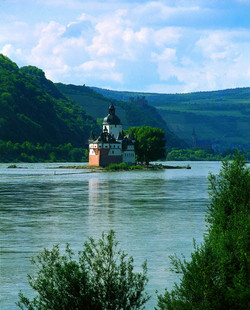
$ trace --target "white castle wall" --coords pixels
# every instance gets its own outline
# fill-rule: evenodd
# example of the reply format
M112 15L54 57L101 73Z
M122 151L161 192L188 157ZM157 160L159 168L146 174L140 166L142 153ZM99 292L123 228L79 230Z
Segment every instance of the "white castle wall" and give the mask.
M106 127L108 131L112 136L113 134L115 138L117 138L120 132L121 134L122 130L122 125L103 125L103 131L105 128Z

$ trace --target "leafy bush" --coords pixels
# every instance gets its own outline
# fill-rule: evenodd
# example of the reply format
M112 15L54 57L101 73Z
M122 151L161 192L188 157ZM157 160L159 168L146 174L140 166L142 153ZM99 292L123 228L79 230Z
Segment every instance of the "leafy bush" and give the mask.
M92 238L85 242L84 249L78 253L78 261L73 259L74 254L67 244L65 254L61 255L58 246L54 246L52 250L45 249L35 258L31 262L36 265L38 269L37 274L33 276L28 276L30 286L39 294L31 301L20 292L19 295L20 300L17 304L21 309L58 310L66 309L69 310L86 309L93 310L116 310L120 309L129 310L133 310L141 309L144 304L148 301L149 297L144 291L148 281L147 276L147 269L146 262L142 265L143 273L134 273L133 258L129 257L122 251L117 249L118 243L115 239L115 233L111 230L106 236L103 232L101 239L97 242Z
M138 165L132 165L130 166L123 162L124 163L116 164L110 164L106 167L104 169L109 171L109 170L113 171L114 170L142 170L143 168L142 166Z
M156 160L165 158L165 143L166 145L165 135L164 131L159 128L153 128L149 126L143 127L134 127L130 128L129 133L133 133L134 137L136 141L135 148L136 158L138 162L143 163L145 162L148 165L150 161L154 161Z
M234 310L249 309L250 292L249 277L249 250L250 246L249 239L250 217L249 213L250 201L250 168L246 167L244 159L241 155L237 154L232 163L227 162L223 162L222 169L218 175L210 175L209 179L210 183L209 192L211 198L211 202L209 206L207 220L210 225L207 234L204 238L204 243L199 247L196 246L194 251L191 255L191 261L184 260L183 262L176 257L172 257L172 262L175 272L182 274L180 285L175 284L174 289L170 292L166 291L164 295L158 296L158 305L159 309L196 309L205 310L227 309Z

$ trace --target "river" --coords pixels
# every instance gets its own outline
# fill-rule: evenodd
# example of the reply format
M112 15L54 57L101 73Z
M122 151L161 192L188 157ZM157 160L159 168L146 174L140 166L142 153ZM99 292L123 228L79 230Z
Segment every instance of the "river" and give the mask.
M51 248L54 244L59 244L64 250L66 242L70 243L72 249L76 252L82 249L84 241L90 236L98 239L101 235L102 231L107 232L111 229L115 231L120 248L134 257L136 270L140 271L141 264L147 259L149 282L147 288L148 293L152 296L145 309L153 309L157 303L156 290L163 294L166 286L169 290L178 279L176 275L170 271L170 262L169 255L183 253L188 259L193 247L193 237L199 245L202 240L206 227L205 218L207 205L209 201L207 189L209 172L218 173L221 165L219 162L168 162L169 165L190 165L192 169L151 171L93 172L86 170L59 169L58 166L65 166L70 164L30 164L24 163L16 165L23 169L11 169L7 167L11 164L0 164L0 241L1 245L0 262L1 273L0 294L0 310L18 309L15 303L18 299L18 293L21 289L25 295L31 296L32 292L28 284L26 275L33 272L33 267L30 263L30 258L35 255L45 247Z

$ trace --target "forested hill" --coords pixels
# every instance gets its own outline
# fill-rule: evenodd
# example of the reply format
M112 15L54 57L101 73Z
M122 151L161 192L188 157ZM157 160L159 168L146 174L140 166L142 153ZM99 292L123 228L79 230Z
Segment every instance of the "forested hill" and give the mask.
M92 116L101 124L103 117L107 115L109 106L111 102L115 105L117 114L121 120L124 129L128 129L135 126L148 126L161 128L165 132L167 141L167 148L176 147L186 148L187 144L170 131L167 125L158 112L157 109L149 105L145 99L139 98L133 101L125 101L109 99L90 88L85 86L66 85L61 83L55 84L61 92L79 104Z
M148 103L156 108L162 117L168 125L169 129L177 135L193 146L204 147L212 146L216 149L222 150L226 148L235 148L250 149L250 88L240 88L217 91L189 93L185 94L164 94L116 91L101 89L93 87L94 90L107 97L119 100L129 101L134 98L143 96Z
M20 68L8 58L0 54L0 140L16 143L29 142L42 144L47 143L54 146L67 143L71 143L75 147L85 147L91 131L99 135L101 122L108 112L108 107L111 101L115 104L118 114L121 119L125 129L127 129L132 126L141 126L146 125L163 129L166 134L168 147L184 147L187 145L170 131L165 122L154 107L150 106L143 100L134 103L111 100L84 86L79 86L59 84L55 84L47 79L43 71L33 66L28 66Z
M86 113L84 109L60 93L53 83L45 78L44 72L38 68L29 66L19 69L16 64L6 57L0 54L0 140L16 142L20 143L26 141L36 143L57 145L70 142L73 146L80 147L84 147L90 134L91 129L98 132L99 128L96 122L91 116Z

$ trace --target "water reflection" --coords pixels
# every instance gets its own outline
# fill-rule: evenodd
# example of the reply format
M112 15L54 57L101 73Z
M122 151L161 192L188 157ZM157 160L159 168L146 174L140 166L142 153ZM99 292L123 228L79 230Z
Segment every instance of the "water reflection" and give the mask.
M103 179L101 180L97 178L89 178L88 205L88 226L91 233L95 234L96 229L98 230L103 226L105 222L108 227L111 227L114 222L114 211L117 204L117 199L116 194L114 188L114 182L109 179L107 180Z

